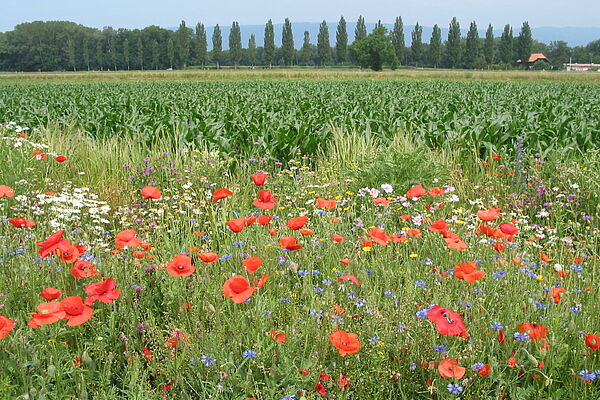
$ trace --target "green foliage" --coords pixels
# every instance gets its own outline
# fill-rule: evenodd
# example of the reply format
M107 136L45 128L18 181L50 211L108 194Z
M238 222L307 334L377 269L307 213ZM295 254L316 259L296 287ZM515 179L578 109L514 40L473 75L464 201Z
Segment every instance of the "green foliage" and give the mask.
M216 65L218 69L221 63L222 55L222 34L218 23L214 28L212 38L212 42L213 46L212 51L212 60Z
M355 29L355 36L354 41L358 41L366 38L367 36L367 30L364 18L362 15L358 17L357 23Z
M404 64L405 54L405 42L402 17L398 16L395 21L393 30L391 34L392 38L392 42L396 55L397 61L398 59L399 64Z
M461 50L461 38L460 25L455 16L450 23L449 28L448 37L446 45L447 59L448 66L451 68L457 68L460 64L462 51Z
M430 63L436 68L440 65L442 57L442 47L441 30L437 24L433 28L432 35L430 41L429 55L430 59Z
M287 17L284 23L282 35L282 49L284 65L292 65L294 60L294 55L295 55L293 35L292 29L292 25L289 19Z
M256 38L254 34L252 34L249 40L248 45L248 53L247 51L248 58L248 62L253 66L257 63L256 42Z
M319 65L326 65L331 59L331 48L330 43L328 26L326 21L323 21L320 25L319 33L317 40L317 53L318 57Z
M265 64L271 66L274 61L275 53L275 48L274 27L272 21L270 20L266 23L264 37L264 60Z
M468 68L476 68L476 63L479 57L479 37L477 28L477 24L473 21L470 25L470 28L467 35L465 51L464 55L465 65Z
M517 55L520 60L522 60L522 65L527 65L529 58L532 53L532 37L531 30L529 26L528 22L524 22L522 26L521 31L518 38Z
M391 42L391 38L387 35L387 31L385 27L381 26L374 29L372 33L363 40L356 41L350 46L350 50L357 61L362 68L370 68L375 71L382 71L384 63L394 64L396 60L394 48Z
M423 28L417 22L413 31L411 34L412 38L411 48L412 54L412 59L417 67L422 61L423 53L422 32Z
M239 64L241 59L242 53L242 47L241 34L240 27L238 22L234 21L231 29L229 35L229 53L231 61L236 68Z
M486 36L484 46L484 56L487 64L490 65L494 63L495 51L495 43L494 39L493 26L489 24L486 32Z
M310 42L310 36L309 31L304 31L303 45L300 51L300 58L303 64L306 65L310 65L312 61L312 46Z
M336 58L339 63L344 63L347 59L348 34L347 31L346 22L343 16L340 19L336 32Z
M196 61L199 65L204 66L208 61L208 47L207 36L206 31L204 25L199 23L196 27L195 47L196 57Z

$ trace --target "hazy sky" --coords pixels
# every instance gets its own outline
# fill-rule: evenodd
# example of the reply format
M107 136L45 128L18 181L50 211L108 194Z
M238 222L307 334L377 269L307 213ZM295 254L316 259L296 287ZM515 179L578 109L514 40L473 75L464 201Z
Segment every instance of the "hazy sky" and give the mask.
M600 0L371 0L153 0L0 0L0 31L10 30L18 23L39 20L68 20L93 27L111 26L115 28L141 28L153 24L165 27L176 27L183 18L189 26L201 22L209 26L216 24L229 25L235 19L242 25L263 24L270 18L276 23L280 23L287 17L296 22L319 22L324 19L334 23L343 14L347 20L355 21L361 13L369 23L380 19L385 23L392 23L396 16L401 15L406 25L413 25L417 20L421 25L430 26L434 24L447 25L454 15L462 25L474 20L483 26L489 23L498 26L508 23L518 26L527 19L532 27L549 26L600 27Z

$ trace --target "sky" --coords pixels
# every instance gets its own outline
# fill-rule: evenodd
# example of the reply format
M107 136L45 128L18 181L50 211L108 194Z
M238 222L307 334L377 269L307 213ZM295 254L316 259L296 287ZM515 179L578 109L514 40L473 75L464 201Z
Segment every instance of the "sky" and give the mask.
M463 26L474 20L480 25L491 23L495 26L511 25L519 26L526 20L533 27L551 26L558 27L600 27L600 1L595 0L367 0L145 0L0 0L0 31L12 30L19 23L40 20L68 20L87 26L99 28L110 25L114 28L142 28L152 24L164 27L176 27L184 19L189 27L201 22L208 26L217 24L229 26L234 19L242 25L264 24L269 18L275 23L280 23L288 16L292 22L337 22L342 14L348 20L354 21L362 14L368 22L394 23L395 16L402 16L404 24L411 25L418 21L423 26L446 25L455 15Z

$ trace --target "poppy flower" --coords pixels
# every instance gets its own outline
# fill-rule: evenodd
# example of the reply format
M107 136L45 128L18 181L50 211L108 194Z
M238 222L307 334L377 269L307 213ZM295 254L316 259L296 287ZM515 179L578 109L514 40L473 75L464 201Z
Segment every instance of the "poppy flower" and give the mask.
M55 161L59 163L62 163L66 161L68 159L64 156L57 156L56 158L55 156Z
M450 378L461 379L465 374L466 368L462 367L458 365L458 360L450 358L444 358L438 365L438 371L441 376L445 378Z
M458 336L468 338L469 335L460 315L444 307L435 305L427 312L427 316L435 325L436 329L440 334Z
M109 304L120 297L120 290L115 288L116 284L112 278L110 278L104 281L91 284L85 287L85 294L91 295L85 299L85 304L89 305L93 305L94 301L98 300L106 304Z
M204 252L202 253L198 253L198 255L202 261L209 264L217 262L219 258L218 254L213 252Z
M302 246L298 244L297 245L297 240L294 236L289 236L285 237L279 238L280 246L288 250L298 250L302 248Z
M597 351L600 347L600 337L594 334L587 334L585 338L586 346L595 351ZM0 337L1 339L1 334Z
M147 254L143 251L133 251L132 254L133 257L139 259L143 259L146 255Z
M0 315L0 340L5 338L14 328L14 322L7 317L2 315Z
M0 198L5 197L13 197L15 196L12 188L8 186L4 185L0 185Z
M217 189L213 192L213 196L212 201L214 204L220 200L232 195L234 193L233 192L225 188L219 188L221 189Z
M498 219L500 215L500 209L493 208L488 206L488 210L481 210L477 212L477 217L481 220L487 222Z
M70 273L76 278L79 279L91 277L95 276L97 272L94 265L89 261L83 260L79 260L74 263L73 268L70 269Z
M508 223L502 223L501 225L500 223L500 228L501 232L507 235L514 235L518 234L519 230L512 224Z
M127 229L129 230L124 230L118 233L115 238L115 245L121 249L123 249L126 247L133 248L137 247L141 244L143 240L141 238L137 238L136 235L137 231L134 229Z
M167 265L167 271L171 276L178 277L188 277L194 273L195 267L191 263L191 258L184 254L179 254L174 257Z
M33 154L34 158L41 161L42 160L44 160L48 157L40 151L34 151Z
M316 202L317 207L324 209L332 209L336 207L337 202L334 200L329 200L322 198L318 198L317 197Z
M26 218L18 217L14 217L16 218L9 219L8 222L17 228L28 228L35 227L36 225L35 221L29 220L24 219Z
M69 243L63 247L58 249L57 252L60 258L60 260L65 262L69 264L73 263L78 260L79 256L83 255L85 252L85 246L81 245L74 246Z
M347 266L350 264L351 260L346 258L342 258L344 259L340 259L340 263L341 263Z
M336 234L332 234L331 237L334 241L338 242L342 242L344 241L344 237L340 235Z
M248 273L253 274L256 270L262 266L262 261L261 257L254 256L256 257L251 257L247 258L242 261L242 264L246 269Z
M274 208L277 201L273 196L271 192L264 190L260 190L258 194L258 199L257 199L253 201L253 205L259 208L264 209L272 209Z
M337 348L340 356L344 356L356 353L360 350L360 342L356 334L343 331L336 329L330 336L329 338L333 346Z
M439 219L435 221L434 221L432 225L428 226L428 230L432 232L436 232L447 231L449 227L449 226L444 219Z
M403 243L408 241L408 238L404 235L399 235L395 234L391 236L391 238L393 243Z
M258 218L254 216L250 216L250 217L245 218L245 222L248 227L253 225L253 224L257 219Z
M540 254L541 260L544 262L549 262L554 260L548 256L545 252L546 251L541 251Z
M333 224L336 224L340 222L340 219L336 217L332 217L334 218L330 218L330 222Z
M284 332L283 331L279 332L275 330L271 329L273 330L269 330L269 334L271 334L271 340L273 341L277 341L281 344L284 344L286 340L286 336Z
M45 288L39 295L39 296L44 298L45 300L50 301L60 298L62 296L62 292L58 289L52 288Z
M464 241L457 237L458 238L446 238L444 239L448 248L457 250L462 251L460 250L465 250L469 247L468 246Z
M496 229L486 224L479 224L477 232L476 230L476 235L480 235L483 234L491 238L495 238L498 239L503 238L506 236L505 235L500 229Z
M33 315L32 319L28 322L28 326L32 328L37 328L43 325L50 324L54 323L60 320L64 319L66 314L61 303L56 301L50 301L52 302L43 303L37 306L38 313L28 313L29 315Z
M385 231L380 228L376 227L373 227L371 232L365 234L369 237L375 242L380 245L385 246L391 239L387 234Z
M547 296L549 298L553 298L554 303L557 304L560 302L561 298L561 293L565 293L567 289L563 288L559 288L555 287L550 290Z
M262 215L258 217L256 221L259 225L263 225L264 226L270 224L272 217L268 215Z
M82 298L78 296L69 296L60 301L66 314L63 319L67 319L67 326L77 326L81 325L87 321L92 317L93 313L93 309L89 306L83 303Z
M315 386L315 392L316 392L322 396L325 397L327 396L326 388L322 383L318 382L317 382Z
M268 232L271 236L275 236L278 232L278 230L274 228L270 228L269 227Z
M484 364L483 367L478 370L478 375L481 376L485 376L490 375L491 366L488 364Z
M388 206L390 204L391 200L389 200L386 198L383 197L373 198L373 203L376 205L384 206Z
M246 219L244 218L236 218L238 219L233 219L226 222L226 225L230 228L232 232L237 233L242 232L242 231L246 225Z
M162 195L160 190L157 188L153 186L145 186L145 187L141 189L141 194L143 198L148 199L160 199Z
M528 323L524 323L517 326L521 334L522 333L527 333L531 340L535 341L540 340L546 338L549 329L545 326L533 323L534 324Z
M466 263L457 264L454 270L454 275L458 278L463 280L468 283L472 283L482 278L486 272L477 270L477 262L468 262Z
M415 198L419 198L427 194L427 192L424 187L420 184L419 184L410 188L406 193L406 197L409 198L413 199Z
M409 229L407 233L410 236L418 237L422 236L422 233L420 229L412 228L414 229Z
M444 188L440 187L434 187L429 190L428 194L433 197L440 196L445 194Z
M264 185L265 181L267 177L267 174L261 173L256 173L252 175L251 176L251 177L253 181L256 186L260 186Z
M301 235L305 236L309 236L314 234L314 231L310 229L300 229L299 231Z
M340 282L346 280L350 281L357 285L358 286L360 286L360 282L356 276L352 275L345 275L338 278L338 282Z
M308 216L300 216L298 217L290 218L287 223L286 225L289 229L293 230L297 230L303 228L305 224L306 224L308 220Z
M238 275L228 279L223 286L223 293L227 298L231 298L234 303L238 304L242 303L247 300L253 295L256 290L255 288L251 286L247 279L242 276Z
M46 257L56 250L67 250L70 246L70 242L62 237L65 231L61 230L50 235L46 240L42 241L36 242L36 245L41 247L38 253L42 259Z

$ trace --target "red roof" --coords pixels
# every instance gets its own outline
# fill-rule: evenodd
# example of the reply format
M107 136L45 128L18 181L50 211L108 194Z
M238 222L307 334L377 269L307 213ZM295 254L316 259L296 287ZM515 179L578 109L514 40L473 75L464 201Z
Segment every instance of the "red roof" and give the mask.
M533 53L529 58L528 62L531 63L533 63L541 59L542 60L548 61L547 57L542 53Z

